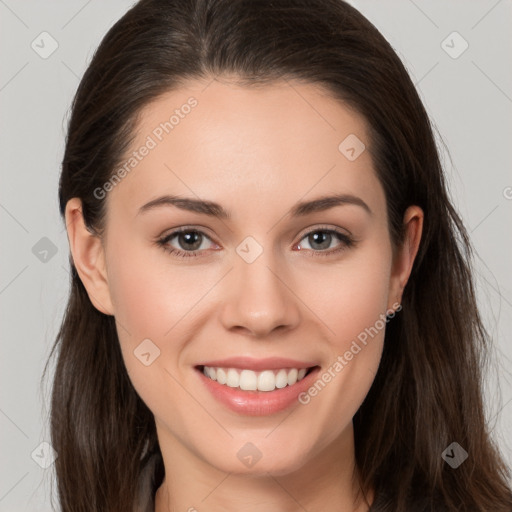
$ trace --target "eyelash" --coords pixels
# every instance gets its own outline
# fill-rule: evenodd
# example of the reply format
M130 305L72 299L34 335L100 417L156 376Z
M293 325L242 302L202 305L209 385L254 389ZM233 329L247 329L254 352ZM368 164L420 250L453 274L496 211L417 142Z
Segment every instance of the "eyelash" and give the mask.
M356 242L356 240L350 236L340 231L330 228L325 228L320 226L304 234L299 241L315 233L321 232L323 233L336 235L339 241L342 242L341 246L333 250L318 250L308 249L305 254L312 257L320 256L321 257L331 256L354 246ZM197 229L189 228L186 227L175 230L162 238L158 239L156 242L158 246L163 248L164 251L175 256L180 258L197 257L201 251L197 250L193 251L184 251L173 248L169 249L168 242L181 233L197 233L209 239L211 238L203 232ZM310 253L312 250L313 254Z

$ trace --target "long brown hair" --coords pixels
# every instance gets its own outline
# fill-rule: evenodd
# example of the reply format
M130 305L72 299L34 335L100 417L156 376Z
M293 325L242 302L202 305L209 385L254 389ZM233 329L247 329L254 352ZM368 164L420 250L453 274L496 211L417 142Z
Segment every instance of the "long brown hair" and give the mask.
M81 198L85 224L91 232L101 237L105 218L105 202L94 192L110 179L130 145L140 111L161 94L179 87L183 80L223 76L248 87L288 78L318 84L364 116L371 132L369 151L386 195L391 240L396 247L403 240L402 217L408 205L419 205L425 213L423 239L402 300L403 310L388 324L381 363L372 387L354 419L356 459L363 492L376 489L371 512L464 511L511 512L512 496L507 481L510 474L488 432L482 401L482 373L490 342L477 308L472 271L472 254L468 235L449 198L429 118L404 66L380 32L354 8L340 0L142 0L130 9L106 34L81 80L73 102L59 187L60 212L63 217L68 199ZM55 464L60 504L63 512L135 510L138 486L147 459L159 451L153 415L134 390L124 366L113 316L104 315L93 306L70 258L71 286L67 309L48 363L56 356L51 406L51 442L59 455ZM469 455L455 470L440 455L455 440ZM161 460L154 469L152 492L161 484L165 472Z

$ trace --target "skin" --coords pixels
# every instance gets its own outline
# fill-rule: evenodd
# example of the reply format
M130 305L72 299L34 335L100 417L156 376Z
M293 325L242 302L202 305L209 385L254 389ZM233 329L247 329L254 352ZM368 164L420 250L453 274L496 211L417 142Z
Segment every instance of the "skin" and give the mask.
M357 496L352 419L371 386L380 361L383 346L384 328L309 402L269 416L251 417L232 412L216 401L200 383L194 366L202 361L239 355L257 358L279 356L317 362L324 370L346 352L357 336L400 302L420 241L424 212L414 205L405 212L406 241L393 252L388 229L385 194L373 168L365 119L315 85L285 81L252 89L218 79L206 82L194 81L157 99L144 109L133 149L139 148L156 127L193 95L199 103L107 196L107 224L103 240L89 233L82 222L80 199L72 198L65 209L73 261L96 309L115 317L123 356L134 387L154 414L167 477L157 493L155 511L215 510L283 512L301 510L329 512L369 510ZM137 214L142 205L164 193L216 201L232 214L227 221L167 206ZM196 257L182 258L168 253L154 241L183 225L205 233ZM372 213L357 205L347 204L293 219L287 212L298 202L336 193L352 194L365 201ZM322 246L306 235L330 228L351 234L357 243L347 248L335 235ZM351 133L366 144L366 149L355 161L349 161L337 147ZM146 337L160 349L160 356L147 367L132 353ZM250 265L235 250L248 235L261 245L263 253ZM256 445L263 456L250 468L241 463L236 454L248 441ZM176 236L167 245L186 252L186 240Z

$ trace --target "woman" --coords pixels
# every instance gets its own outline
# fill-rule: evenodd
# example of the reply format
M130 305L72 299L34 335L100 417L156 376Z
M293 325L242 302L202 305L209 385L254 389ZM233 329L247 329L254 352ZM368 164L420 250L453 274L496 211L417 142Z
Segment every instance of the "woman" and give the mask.
M343 1L141 0L109 30L82 79L73 104L59 190L60 209L68 229L72 286L68 307L53 352L58 355L52 399L52 435L61 510L89 510L191 510L511 511L509 472L487 432L482 403L482 356L489 342L476 306L467 233L449 198L427 114L401 61L373 25Z

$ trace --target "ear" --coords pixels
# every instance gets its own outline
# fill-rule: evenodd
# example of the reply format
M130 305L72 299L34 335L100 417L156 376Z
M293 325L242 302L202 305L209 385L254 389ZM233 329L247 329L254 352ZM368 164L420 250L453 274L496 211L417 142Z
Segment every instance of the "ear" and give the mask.
M96 309L107 315L113 315L113 308L108 285L104 248L100 237L91 233L85 225L82 212L82 204L80 199L75 197L69 200L66 205L65 216L68 239L75 267L92 303Z
M401 302L403 291L408 281L419 246L422 234L424 214L422 209L417 206L410 206L406 211L404 215L403 221L405 233L403 244L397 248L393 260L388 299L388 309L394 310Z

